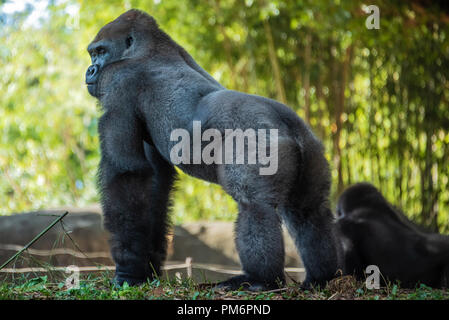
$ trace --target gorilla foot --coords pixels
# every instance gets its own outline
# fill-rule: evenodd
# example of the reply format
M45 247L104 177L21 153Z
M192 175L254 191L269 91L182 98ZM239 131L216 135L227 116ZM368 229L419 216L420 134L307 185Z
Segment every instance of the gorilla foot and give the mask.
M116 274L113 280L113 284L118 286L122 286L125 282L127 282L129 286L134 286L139 285L146 282L149 277L148 278L144 277L135 277L128 275L120 274Z
M237 290L241 289L247 291L251 291L255 292L260 291L265 291L269 290L278 289L283 285L285 281L283 280L267 282L265 281L256 280L247 275L239 275L217 284L214 289L229 291Z
M317 281L311 280L306 278L300 285L300 289L305 290L311 290L315 288L322 288L326 287L327 283L327 281Z

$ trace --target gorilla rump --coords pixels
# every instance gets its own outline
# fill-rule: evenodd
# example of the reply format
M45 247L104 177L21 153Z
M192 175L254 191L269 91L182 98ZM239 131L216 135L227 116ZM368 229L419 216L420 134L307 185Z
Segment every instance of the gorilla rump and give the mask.
M449 287L449 237L437 234L426 233L407 219L401 212L390 205L378 190L373 186L367 183L359 183L345 190L339 199L337 207L338 220L337 224L340 230L343 245L345 265L345 273L354 274L360 279L364 279L364 270L369 265L377 265L383 277L391 281L399 280L402 287L415 287L417 283L423 283L432 287Z
M142 282L158 273L166 255L167 209L175 174L173 163L170 158L170 151L175 143L170 140L171 131L182 128L192 134L192 121L200 121L203 130L216 129L223 135L225 129L278 129L278 169L275 175L259 175L259 164L176 164L180 169L193 176L222 186L238 203L239 213L236 225L236 244L244 274L219 284L224 289L235 289L243 285L250 290L273 288L284 281L284 247L281 230L281 219L285 222L301 255L307 274L304 285L322 284L333 277L338 269L338 250L332 214L328 205L330 182L329 168L320 143L303 121L289 107L270 99L226 89L197 64L189 54L160 29L152 17L137 10L130 10L102 28L88 47L92 62L85 75L89 93L99 99L104 112L99 121L101 160L99 168L99 185L106 227L111 233L111 252L116 265L115 282L134 284Z

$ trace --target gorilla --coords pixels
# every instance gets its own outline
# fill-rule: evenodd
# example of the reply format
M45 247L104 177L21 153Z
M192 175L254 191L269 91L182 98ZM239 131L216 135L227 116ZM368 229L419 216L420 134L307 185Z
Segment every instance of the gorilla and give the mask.
M390 204L375 187L368 183L358 183L345 190L339 198L337 208L337 223L342 243L344 254L345 273L354 275L360 279L365 279L364 270L369 265L378 265L383 278L384 284L388 281L399 281L401 286L411 288L415 287L417 283L422 283L432 287L449 287L449 237L444 235L428 233L408 220L401 212Z
M270 99L226 89L196 63L186 51L159 28L154 18L139 10L130 10L102 28L88 47L92 63L85 74L88 92L99 100L103 113L99 120L99 132L101 152L98 179L105 226L111 232L111 251L116 267L115 282L121 284L125 281L131 285L138 284L159 274L161 265L166 255L167 209L170 205L170 195L176 175L175 166L190 175L220 185L238 203L239 213L235 229L235 241L244 274L219 283L217 287L228 290L242 287L248 290L263 290L277 287L284 283L284 247L280 223L285 222L301 256L307 273L303 286L320 285L333 278L339 267L339 252L333 215L329 207L330 172L321 143L302 120L289 107ZM215 142L225 142L226 130L276 130L278 136L270 137L268 152L278 154L279 164L274 174L262 174L260 170L265 163L207 162L202 160L195 163L174 161L172 150L177 144L172 132L181 130L195 136L195 121L201 124L201 133L212 130ZM196 156L198 149L190 143L187 152L187 161ZM258 137L258 147L269 143ZM210 152L220 160L217 148ZM232 161L238 156L230 148ZM246 135L245 146L250 145Z

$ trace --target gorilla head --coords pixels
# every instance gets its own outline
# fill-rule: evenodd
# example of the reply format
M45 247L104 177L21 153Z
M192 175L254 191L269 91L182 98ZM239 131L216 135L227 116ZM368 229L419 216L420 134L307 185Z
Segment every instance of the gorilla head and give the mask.
M362 182L353 185L346 189L339 197L337 205L337 217L340 219L346 217L350 219L367 212L368 210L371 212L375 212L376 218L387 219L391 219L392 221L399 222L412 228L418 228L409 221L400 210L392 206L384 197L378 189L371 184L366 182Z
M87 50L91 58L92 65L87 69L85 80L89 93L93 96L99 98L111 87L111 78L106 79L108 74L112 78L117 71L123 69L123 65L129 66L133 64L137 64L139 69L144 63L150 59L154 59L166 63L173 63L176 61L181 61L189 66L208 80L216 85L221 87L219 83L200 67L196 63L190 55L180 46L174 41L165 32L161 30L153 17L139 10L132 9L121 15L116 19L102 27L94 39L88 46ZM128 74L120 73L120 77L132 76L132 74Z
M376 208L380 209L388 205L385 200L381 193L372 185L368 183L358 183L348 188L340 195L339 200L337 206L337 216L342 217L360 208L368 206L372 208Z
M160 32L156 22L153 18L137 10L130 10L106 25L102 28L94 39L89 45L87 50L90 55L92 64L87 70L86 75L86 82L89 93L95 97L99 97L98 87L101 82L101 75L112 65L125 60L149 58L151 54L161 49L155 45L162 43L159 41L154 41L153 37L156 38L165 35Z
M359 183L347 189L340 195L339 200L337 206L337 216L342 217L356 209L366 205L369 203L375 206L385 201L379 201L384 197L379 193L375 187L368 183Z

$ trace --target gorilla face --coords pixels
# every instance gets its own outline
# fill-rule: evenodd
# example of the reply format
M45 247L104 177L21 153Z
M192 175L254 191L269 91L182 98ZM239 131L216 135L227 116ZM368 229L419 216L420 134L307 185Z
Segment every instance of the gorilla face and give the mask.
M99 80L103 70L108 66L121 60L126 59L126 54L132 47L134 40L133 35L129 35L120 39L102 39L99 41L92 42L88 47L88 51L90 55L92 64L87 68L85 79L89 93L96 98L100 96L98 88Z
M102 94L101 89L101 79L106 69L110 66L126 60L143 58L151 52L151 35L153 31L157 31L157 24L152 18L137 11L133 10L122 15L117 19L104 26L98 33L94 40L88 46L87 50L91 58L91 64L86 71L85 82L89 93L95 97L100 98Z

